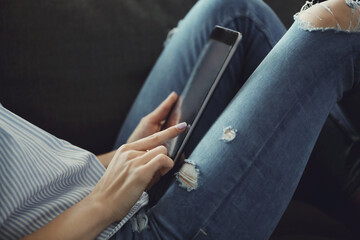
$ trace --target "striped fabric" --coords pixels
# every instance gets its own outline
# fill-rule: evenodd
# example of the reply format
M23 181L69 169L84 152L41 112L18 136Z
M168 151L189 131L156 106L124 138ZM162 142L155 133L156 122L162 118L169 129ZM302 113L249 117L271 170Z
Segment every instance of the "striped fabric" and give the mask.
M94 155L63 140L59 139L35 126L0 106L0 239L17 239L25 236L35 231L78 202L89 194L103 174L105 169ZM149 201L145 192L126 217L119 223L114 223L99 235L97 239L108 239L125 224L127 220Z

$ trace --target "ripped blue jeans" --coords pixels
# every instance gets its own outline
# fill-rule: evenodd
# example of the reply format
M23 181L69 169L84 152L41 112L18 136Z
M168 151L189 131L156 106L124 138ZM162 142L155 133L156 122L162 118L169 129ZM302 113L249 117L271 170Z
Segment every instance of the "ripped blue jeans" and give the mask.
M170 188L155 206L145 208L119 231L114 238L123 239L268 239L287 206L297 185L321 129L330 111L345 92L359 85L360 61L360 33L356 32L358 21L348 29L340 22L338 26L319 27L297 17L295 23L284 35L285 29L273 12L260 0L200 0L180 23L174 35L170 39L139 94L121 130L116 146L124 143L141 118L153 110L172 91L181 92L201 50L214 26L221 25L242 32L243 39L203 117L189 147L193 150L185 166L180 172L189 174L197 181L191 192L182 186L181 178L172 182ZM358 2L346 0L350 11L358 15ZM229 127L231 141L222 141Z

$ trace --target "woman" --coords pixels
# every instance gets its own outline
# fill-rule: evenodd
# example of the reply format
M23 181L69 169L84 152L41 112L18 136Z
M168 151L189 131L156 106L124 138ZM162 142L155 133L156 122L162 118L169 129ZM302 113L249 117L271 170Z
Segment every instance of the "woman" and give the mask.
M278 222L294 191L323 124L329 112L345 91L349 90L359 83L359 60L360 44L358 32L359 7L357 1L330 0L321 5L316 5L300 13L295 23L275 47L285 30L272 11L261 0L207 0L202 0L191 10L167 45L147 80L125 122L116 144L121 147L117 151L98 157L106 171L94 156L53 137L34 127L3 109L1 113L1 158L6 172L2 173L2 193L1 238L23 237L29 234L26 239L87 239L112 237L118 239L236 239L267 239ZM148 196L144 192L159 174L163 175L173 167L172 160L167 157L165 148L161 144L182 132L186 124L182 123L159 132L160 126L178 96L171 91L180 93L208 36L214 25L220 25L240 31L244 37L203 119L192 143L193 152L179 173L179 177L155 206L147 207ZM220 141L223 129L228 126L237 134L231 142ZM17 192L15 188L23 189L11 176L22 178L25 190ZM25 161L24 173L13 169L20 166L18 158ZM180 174L189 174L195 184L190 185Z

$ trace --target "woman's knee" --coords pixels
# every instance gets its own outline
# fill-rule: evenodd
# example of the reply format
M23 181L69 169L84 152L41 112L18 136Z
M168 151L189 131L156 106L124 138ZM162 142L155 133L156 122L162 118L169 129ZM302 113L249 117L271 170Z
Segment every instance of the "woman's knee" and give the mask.
M313 6L312 2L307 1L300 12L300 13L295 16L296 19L300 21L305 28L309 30L316 30L335 29L341 31L359 31L359 18L360 2L353 0L330 0L314 5Z
M236 26L234 30L237 30L243 33L243 35L249 35L246 31L254 27L266 33L273 45L282 37L286 30L280 20L270 7L262 0L200 0L199 2L205 3L203 4L211 7L207 9L207 13L211 12L216 20L217 18L217 24L227 27L233 28L233 26Z

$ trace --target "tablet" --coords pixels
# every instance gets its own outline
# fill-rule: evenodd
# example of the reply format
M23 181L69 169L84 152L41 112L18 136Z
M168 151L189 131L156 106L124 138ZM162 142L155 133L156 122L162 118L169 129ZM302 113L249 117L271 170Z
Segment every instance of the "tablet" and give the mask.
M186 122L188 126L187 130L175 138L171 139L165 144L168 150L168 155L174 160L175 164L181 159L183 154L187 157L186 153L183 152L187 143L212 95L222 76L241 39L241 34L238 32L218 26L216 26L212 32L197 61L186 85L170 113L164 126L164 129L181 122Z

